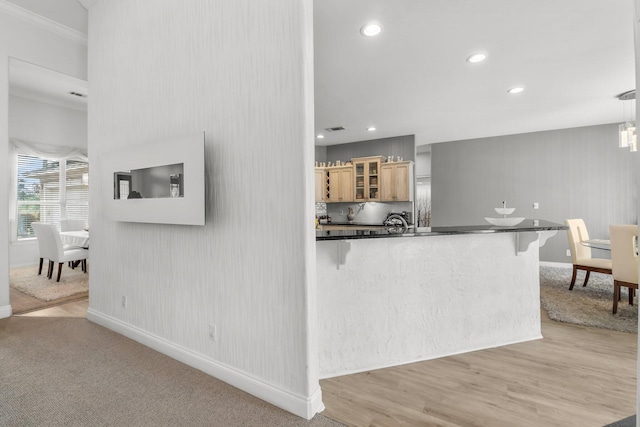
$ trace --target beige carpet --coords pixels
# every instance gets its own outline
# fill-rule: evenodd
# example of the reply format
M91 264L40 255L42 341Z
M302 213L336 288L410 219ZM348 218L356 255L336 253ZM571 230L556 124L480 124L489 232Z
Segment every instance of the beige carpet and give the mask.
M622 288L622 295L617 314L612 314L613 292L613 280L611 275L591 273L587 287L582 287L584 272L578 272L576 283L572 291L568 290L571 281L572 269L555 267L541 266L540 271L540 280L541 306L548 314L551 319L567 323L638 333L638 304L637 295L633 307L628 304L627 288Z
M10 270L10 286L19 291L43 301L50 301L88 292L89 288L88 281L88 274L82 272L80 267L73 269L64 264L60 282L56 282L57 272L57 267L53 279L48 279L46 275L46 261L41 275L37 275L37 266L14 269Z
M343 425L317 414L310 422L291 414L125 337L86 320L75 318L47 318L12 317L0 320L0 376L2 383L0 390L0 426L264 426L285 427L289 426L338 427Z

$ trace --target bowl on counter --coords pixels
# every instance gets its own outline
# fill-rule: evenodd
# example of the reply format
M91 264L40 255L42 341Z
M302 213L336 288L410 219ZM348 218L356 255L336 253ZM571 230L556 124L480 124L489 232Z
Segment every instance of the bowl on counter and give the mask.
M504 208L494 208L497 213L501 215L508 215L514 212L515 210L515 208L506 208L502 207Z
M517 225L522 222L525 218L511 217L513 218L485 218L486 221L493 225L498 226L507 226L505 227L513 226Z

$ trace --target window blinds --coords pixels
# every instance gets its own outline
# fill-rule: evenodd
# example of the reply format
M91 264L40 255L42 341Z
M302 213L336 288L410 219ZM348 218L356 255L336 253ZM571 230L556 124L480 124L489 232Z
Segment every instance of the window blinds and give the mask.
M52 161L33 156L18 154L17 165L17 239L35 236L30 223L37 221L52 224L60 228L60 219L81 219L88 223L88 163L79 161Z

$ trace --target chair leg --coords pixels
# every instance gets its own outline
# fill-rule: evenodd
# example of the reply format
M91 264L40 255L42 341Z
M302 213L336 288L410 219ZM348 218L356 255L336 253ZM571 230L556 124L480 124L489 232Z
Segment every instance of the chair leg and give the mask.
M54 262L50 260L48 266L48 271L47 275L48 279L51 279L52 277L53 272Z
M586 287L590 276L590 271L588 270L586 270L586 274L585 279L583 285L583 287Z
M631 305L633 306L634 293L634 289L629 287L628 289L629 299L629 305Z
M61 261L58 266L57 280L55 281L59 282L61 277L61 272L63 264Z
M572 290L574 286L576 278L577 272L577 266L575 265L573 265L573 272L571 282L569 289L570 290Z
M83 270L84 273L87 273L87 261L85 258L82 262Z
M43 264L43 258L40 258L39 260L39 264L38 275L41 275Z
M620 291L620 285L614 279L614 287L613 306L613 311L612 309L613 314L617 314L617 309Z

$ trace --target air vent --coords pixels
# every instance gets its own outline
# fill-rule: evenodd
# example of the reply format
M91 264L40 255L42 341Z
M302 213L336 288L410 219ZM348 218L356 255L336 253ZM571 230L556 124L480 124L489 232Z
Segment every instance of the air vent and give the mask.
M338 127L325 128L326 131L331 132L340 131L345 130L345 128L341 126L336 126Z
M86 98L87 96L88 95L84 94L72 91L73 92L69 92L70 95L73 95L79 97Z

